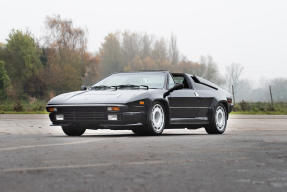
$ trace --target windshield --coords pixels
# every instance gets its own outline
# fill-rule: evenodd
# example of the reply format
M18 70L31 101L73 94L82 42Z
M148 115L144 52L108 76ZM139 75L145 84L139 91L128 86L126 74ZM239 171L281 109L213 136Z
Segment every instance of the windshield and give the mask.
M128 85L143 86L147 86L151 89L162 88L164 87L165 77L166 77L164 73L117 73L119 74L114 74L110 76L95 84L93 87L105 86L109 87L114 86Z

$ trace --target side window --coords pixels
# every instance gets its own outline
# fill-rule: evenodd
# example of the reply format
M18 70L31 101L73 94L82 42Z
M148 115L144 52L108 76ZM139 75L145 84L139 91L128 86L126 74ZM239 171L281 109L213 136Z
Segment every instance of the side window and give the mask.
M175 83L179 84L183 84L184 78L183 76L174 76L174 78L173 78L175 82Z
M193 84L195 88L195 89L200 90L213 90L213 89L205 85L197 83L194 82Z
M169 73L168 77L169 77L168 89L172 88L172 86L173 88L175 84L174 79Z
M183 84L184 85L184 89L188 89L191 88L188 84L188 83L185 77L183 76L174 76L174 79L175 83L179 84Z

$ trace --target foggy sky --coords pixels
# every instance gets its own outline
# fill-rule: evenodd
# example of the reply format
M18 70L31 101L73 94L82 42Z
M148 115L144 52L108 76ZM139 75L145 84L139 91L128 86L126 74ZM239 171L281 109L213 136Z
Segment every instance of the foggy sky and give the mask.
M179 51L193 61L198 61L201 55L211 55L218 64L222 73L224 73L225 66L233 62L242 64L245 67L243 77L255 80L278 77L287 77L286 73L287 69L287 1L281 0L198 0L175 1L159 0L144 0L140 1L132 0L83 0L79 1L65 0L27 0L23 1L9 0L1 0L0 5L0 22L1 26L0 35L0 42L5 42L11 29L29 29L38 39L45 34L44 22L47 15L51 16L59 14L63 19L72 19L75 25L84 28L88 30L88 49L93 52L96 52L103 41L105 35L111 32L122 31L127 31L153 34L157 37L169 38L172 33L177 36Z

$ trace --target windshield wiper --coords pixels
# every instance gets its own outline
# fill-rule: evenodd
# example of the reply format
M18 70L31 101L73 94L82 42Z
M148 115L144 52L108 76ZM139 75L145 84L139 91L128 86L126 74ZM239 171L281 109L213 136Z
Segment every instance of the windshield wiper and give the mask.
M127 88L125 87L132 88L139 88L143 87L147 89L148 89L150 88L146 85L138 85L127 84L123 85L118 85L113 87L116 87L116 89L119 88Z
M102 85L100 86L94 86L90 88L93 89L108 89L115 88L116 90L116 86L108 86Z

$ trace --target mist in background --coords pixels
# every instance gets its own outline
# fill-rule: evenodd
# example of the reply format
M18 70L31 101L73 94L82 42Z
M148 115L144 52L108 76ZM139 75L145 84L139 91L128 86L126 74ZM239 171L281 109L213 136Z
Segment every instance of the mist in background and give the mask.
M287 65L287 27L285 23L287 22L286 1L280 0L228 1L224 0L182 1L151 1L137 2L129 0L119 1L112 0L104 1L85 1L80 3L76 1L42 1L30 0L24 1L0 1L1 10L0 51L1 97L17 100L38 98L43 99L64 92L78 89L81 84L91 85L101 78L112 72L155 69L163 69L175 72L186 72L200 76L218 84L225 89L234 93L235 101L258 101L271 102L270 88L274 102L287 101L286 75Z

